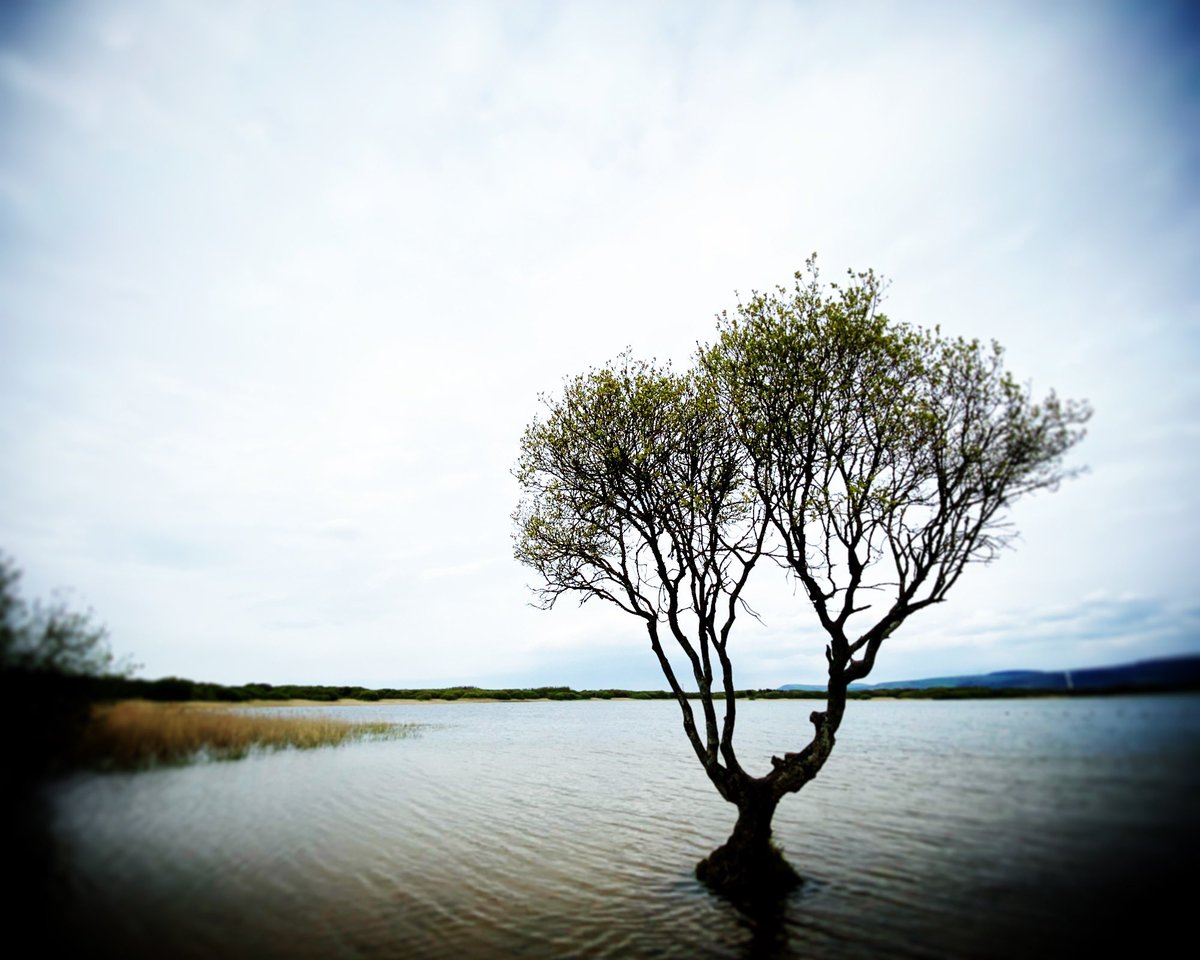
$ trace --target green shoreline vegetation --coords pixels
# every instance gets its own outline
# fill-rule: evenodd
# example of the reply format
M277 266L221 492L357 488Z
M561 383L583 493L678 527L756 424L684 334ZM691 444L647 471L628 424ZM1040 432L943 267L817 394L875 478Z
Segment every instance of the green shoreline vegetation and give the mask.
M153 680L122 677L93 678L96 698L109 701L136 699L155 701L237 703L303 700L317 703L397 701L488 701L667 700L674 696L667 690L634 690L614 688L576 690L568 686L544 686L524 688L489 688L465 685L441 688L368 688L361 686L309 685L254 683L227 685L170 677ZM893 688L849 690L850 699L928 699L945 700L1080 696L1168 691L1180 688L1138 684L1076 690L1013 687L1003 688L977 686ZM736 691L738 700L825 700L826 690L747 689ZM724 694L714 693L714 699L724 699ZM688 697L699 698L699 693L688 693Z
M234 760L259 750L310 749L369 739L397 739L417 735L426 724L352 720L328 714L323 707L340 703L408 702L413 703L632 700L670 700L671 692L658 690L595 689L575 690L566 686L497 689L468 686L441 688L366 688L358 686L249 684L230 686L171 677L155 680L116 676L67 676L28 672L17 685L11 672L5 678L9 696L2 705L14 721L18 713L42 720L15 759L14 773L35 780L48 773L76 770L129 771L207 760ZM1178 692L1180 688L1118 687L1106 689L1068 690L971 687L908 688L849 691L849 698L862 700L951 700L1099 696L1126 693ZM737 690L738 700L825 700L825 690ZM317 708L303 713L280 714L270 709L299 701Z
M360 686L248 684L229 686L171 677L155 680L113 676L55 677L51 699L41 702L42 712L54 716L52 703L69 704L65 728L35 751L54 769L136 770L203 760L234 760L259 750L320 748L366 739L397 739L417 735L424 724L353 720L329 715L322 707L336 703L421 702L434 703L627 700L672 700L669 690L575 689L565 686L496 689L471 686L440 688L365 688ZM862 700L952 700L1082 696L1151 691L1144 687L1075 691L1013 688L941 687L850 691L850 698ZM824 700L825 690L738 690L739 700ZM314 705L317 710L284 716L268 708L298 701ZM77 722L69 722L69 716L86 703L85 712Z

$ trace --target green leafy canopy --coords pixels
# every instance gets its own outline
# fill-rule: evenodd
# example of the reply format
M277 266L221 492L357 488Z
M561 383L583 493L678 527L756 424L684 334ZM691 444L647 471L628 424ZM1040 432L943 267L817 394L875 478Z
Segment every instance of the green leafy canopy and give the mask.
M537 573L540 602L550 607L564 594L603 599L642 619L698 754L723 795L736 795L743 780L732 751L732 703L719 730L711 702L712 689L734 690L727 644L752 571L765 558L793 575L828 638L829 711L813 717L819 734L805 754L788 754L776 772L786 786L815 773L832 743L848 684L869 674L880 646L912 613L943 600L969 563L991 561L1013 538L1008 509L1018 499L1070 477L1064 456L1081 440L1091 411L1086 403L1034 396L1004 368L1002 348L893 321L880 310L885 283L871 271L850 273L844 283L822 284L813 255L789 286L754 294L718 319L716 335L684 373L623 354L610 364L570 379L525 431L515 472L522 491L515 517L515 556ZM681 684L661 643L673 639L689 666L705 712L704 734L694 727Z

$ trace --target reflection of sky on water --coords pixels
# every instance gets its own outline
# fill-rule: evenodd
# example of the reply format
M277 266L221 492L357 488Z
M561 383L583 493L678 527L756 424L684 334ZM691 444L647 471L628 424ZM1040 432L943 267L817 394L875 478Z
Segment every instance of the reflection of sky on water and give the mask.
M689 869L731 829L732 809L719 800L685 745L674 703L532 703L355 707L354 716L437 723L419 738L139 774L75 779L56 794L57 831L80 905L74 915L82 933L128 950L228 956L414 956L738 956L772 941L784 956L849 957L884 952L936 957L1062 956L1063 950L1117 944L1155 924L1167 932L1180 924L1171 871L1191 862L1200 828L1192 798L1200 784L1200 702L1193 696L1021 701L852 703L833 759L815 782L780 806L775 836L810 883L777 914L749 918L697 886ZM809 704L760 701L741 705L742 761L753 769L807 728Z

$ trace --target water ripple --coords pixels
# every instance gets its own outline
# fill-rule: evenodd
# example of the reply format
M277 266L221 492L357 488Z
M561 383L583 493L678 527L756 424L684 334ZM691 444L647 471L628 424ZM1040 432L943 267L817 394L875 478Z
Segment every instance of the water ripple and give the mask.
M70 779L54 795L55 831L71 893L67 919L87 940L130 956L346 958L550 957L960 957L1056 956L1074 950L1115 897L1132 897L1162 923L1174 901L1154 872L1191 863L1200 833L1200 697L1077 701L853 704L835 756L819 779L780 805L775 836L809 882L780 906L750 916L706 892L691 874L692 865L728 834L736 812L714 793L684 741L673 703L462 704L352 708L355 717L432 724L416 739L357 743L330 750L260 755L235 763ZM746 758L760 765L807 729L808 704L754 702L739 708ZM1129 872L1150 879L1131 894Z

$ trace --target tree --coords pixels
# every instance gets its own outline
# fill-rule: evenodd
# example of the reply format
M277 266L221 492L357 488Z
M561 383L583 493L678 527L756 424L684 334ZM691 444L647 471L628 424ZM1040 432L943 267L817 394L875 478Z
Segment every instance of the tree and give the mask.
M132 664L116 661L107 640L107 630L94 622L90 611L81 612L70 609L61 597L47 605L37 601L29 603L19 595L20 573L11 559L0 553L0 670L67 676L98 676L113 673L131 672Z
M610 602L643 621L656 657L682 711L684 731L713 785L739 812L730 839L697 866L697 876L718 890L742 896L791 885L797 877L769 841L777 803L815 778L833 749L850 682L868 677L882 644L913 613L942 600L970 562L989 562L1012 538L1007 509L1017 498L1065 479L1064 454L1082 438L1088 407L1049 396L1039 403L1003 369L1002 350L893 322L878 310L883 285L872 272L851 273L847 284L822 286L813 257L791 287L758 294L719 319L717 336L685 374L623 355L613 365L574 378L525 431L516 472L523 494L516 513L516 557L540 574L539 600L547 609L566 594ZM826 636L827 707L812 714L813 736L801 750L772 758L772 770L755 777L739 765L733 745L737 707L729 642L752 572L764 558L794 575ZM700 723L663 643L677 646L698 690ZM724 693L723 717L713 701Z
M0 723L22 732L12 740L5 761L10 785L28 787L67 766L94 702L114 676L127 676L136 666L127 659L116 660L109 646L106 629L94 621L91 612L72 610L61 596L47 603L26 601L19 593L20 574L12 561L0 552ZM20 803L25 799L14 789L8 798Z

